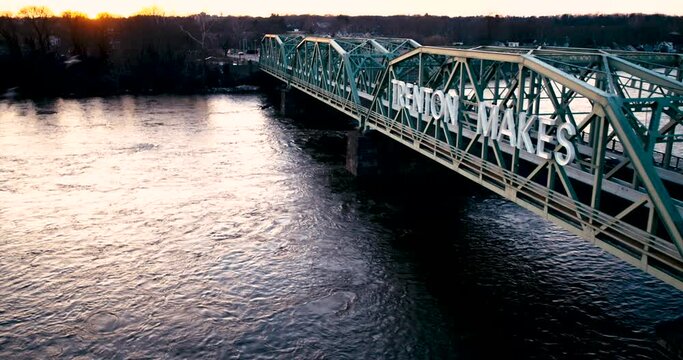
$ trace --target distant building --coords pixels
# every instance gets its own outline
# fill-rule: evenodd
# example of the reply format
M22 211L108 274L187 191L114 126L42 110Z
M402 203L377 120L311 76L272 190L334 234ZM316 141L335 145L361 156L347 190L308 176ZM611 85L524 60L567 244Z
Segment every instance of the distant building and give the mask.
M508 41L507 44L508 47L519 47L520 45L520 43L518 42Z
M50 47L54 48L58 47L61 43L61 39L58 37L51 35L48 40L49 42Z

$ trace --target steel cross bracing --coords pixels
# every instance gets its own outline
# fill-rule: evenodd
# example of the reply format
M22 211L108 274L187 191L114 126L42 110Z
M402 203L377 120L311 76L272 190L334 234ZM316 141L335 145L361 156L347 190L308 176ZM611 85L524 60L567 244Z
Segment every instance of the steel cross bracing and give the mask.
M376 130L442 164L489 189L546 218L643 270L683 290L683 159L683 88L680 55L670 54L567 48L535 48L477 47L468 49L422 46L408 39L346 39L276 35L268 35L262 40L260 65L263 71L355 118L361 128ZM397 84L436 93L439 89L458 101L451 118L430 114L422 93L404 93L397 101ZM538 122L527 121L530 146L502 131L507 114L515 128L536 115ZM490 129L494 111L501 114L498 132ZM560 141L561 131L576 155L570 158L568 149ZM543 156L528 150L534 144L552 155ZM443 95L434 108L445 107ZM556 151L568 156L553 156Z

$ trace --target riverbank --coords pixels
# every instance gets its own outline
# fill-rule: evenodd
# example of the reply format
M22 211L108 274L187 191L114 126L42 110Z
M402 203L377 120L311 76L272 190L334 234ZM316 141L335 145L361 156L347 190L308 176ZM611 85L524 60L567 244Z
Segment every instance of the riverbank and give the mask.
M161 95L165 94L184 95L226 93L239 93L261 84L263 80L257 59L233 59L229 57L209 57L200 61L192 61L182 69L172 69L162 66L138 69L131 68L117 71L100 69L104 66L91 59L75 60L68 65L64 65L62 59L45 56L38 61L36 71L31 72L31 76L0 80L0 99L86 98L91 97L102 97L122 95Z
M232 82L223 86L208 87L204 88L170 89L157 89L135 90L125 89L121 91L109 90L98 91L93 93L67 93L45 94L39 95L31 93L22 93L21 89L17 87L9 88L0 93L0 100L37 100L57 98L72 99L86 99L92 97L110 97L126 95L140 96L159 95L200 95L223 94L239 94L252 93L261 91L263 84L260 74L250 74L252 75L242 77L237 81Z

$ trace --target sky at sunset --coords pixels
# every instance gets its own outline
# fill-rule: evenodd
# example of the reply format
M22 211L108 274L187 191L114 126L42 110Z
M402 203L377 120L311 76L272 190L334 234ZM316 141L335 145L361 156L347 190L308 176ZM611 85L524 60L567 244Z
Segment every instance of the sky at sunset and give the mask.
M133 14L145 7L156 6L164 10L165 14L184 15L205 12L210 14L268 16L273 13L284 14L323 14L372 15L421 14L456 16L479 15L517 15L528 16L537 15L609 13L659 13L671 15L683 15L683 0L560 0L470 0L466 1L454 0L347 0L343 1L307 0L263 0L257 1L241 0L171 0L165 1L133 0L0 0L0 10L15 13L21 8L28 5L39 5L48 7L58 14L66 10L76 10L92 16L102 12L125 16Z

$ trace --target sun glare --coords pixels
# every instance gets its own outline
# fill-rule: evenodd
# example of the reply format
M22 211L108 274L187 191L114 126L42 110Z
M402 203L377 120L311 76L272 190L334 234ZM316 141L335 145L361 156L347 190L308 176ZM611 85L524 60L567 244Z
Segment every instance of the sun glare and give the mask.
M537 16L566 14L627 13L662 13L670 15L683 15L683 0L651 0L647 2L640 0L622 0L618 2L597 2L593 0L573 0L569 2L549 2L545 0L482 0L472 3L439 0L401 1L377 0L373 2L362 0L347 0L343 2L314 2L310 0L291 0L286 2L272 0L229 2L218 2L210 0L194 0L190 1L172 0L0 0L0 16L7 11L15 15L23 8L30 6L48 7L57 15L71 9L85 14L92 19L97 18L99 13L108 13L126 17L146 13L184 16L204 12L215 15L225 14L230 15L268 16L273 13L283 14L318 14L375 15L419 15L424 14L452 16L489 15Z

